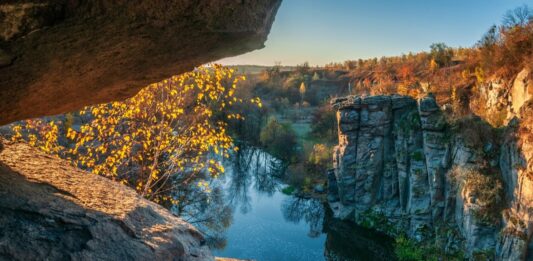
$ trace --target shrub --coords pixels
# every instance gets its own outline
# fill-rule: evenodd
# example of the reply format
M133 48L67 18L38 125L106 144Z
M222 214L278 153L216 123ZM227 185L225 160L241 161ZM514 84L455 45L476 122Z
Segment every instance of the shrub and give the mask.
M440 67L449 65L452 59L453 55L453 50L445 44L443 43L435 43L430 46L431 50L430 54L432 58L433 63L434 62Z
M396 238L394 252L399 261L422 261L426 260L424 257L422 249L413 241L409 239L403 235Z
M330 167L332 156L332 148L329 147L324 144L315 144L308 158L308 163L316 167L321 172L325 172L325 170L329 167Z
M482 149L486 143L497 144L498 139L498 135L494 128L489 124L477 116L467 116L458 119L451 124L453 132L459 135L469 147L474 148Z
M455 184L460 186L458 187L467 193L468 198L475 200L472 203L479 207L473 209L473 214L482 221L492 224L497 224L500 220L500 215L504 205L504 201L503 186L501 181L496 172L493 172L489 170L455 167L452 171L452 178Z

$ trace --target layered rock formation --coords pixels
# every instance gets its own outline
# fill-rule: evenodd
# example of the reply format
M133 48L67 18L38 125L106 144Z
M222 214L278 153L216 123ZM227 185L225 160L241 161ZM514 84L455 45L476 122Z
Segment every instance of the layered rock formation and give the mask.
M434 98L430 95L418 101L409 97L399 96L373 96L361 98L353 96L334 100L333 105L337 110L339 133L339 143L334 152L334 170L329 173L330 204L338 217L362 222L371 217L382 217L397 230L417 240L433 237L440 231L448 231L443 238L448 249L463 249L469 257L480 254L496 257L501 260L520 260L526 258L532 232L530 226L532 220L529 216L532 205L533 194L527 186L532 186L533 160L533 110L533 106L527 105L522 106L523 118L515 120L503 135L478 118L471 118L449 125Z
M144 86L192 69L196 66L225 57L236 55L263 47L281 0L211 1L176 0L130 1L126 0L46 0L42 1L20 0L0 1L0 125L14 121L38 116L58 114L78 109L86 105L123 99L131 96Z
M74 168L65 161L43 153L23 143L4 143L4 148L0 153L0 260L214 260L200 233L191 225L174 216L158 205L141 198L132 190L105 178Z

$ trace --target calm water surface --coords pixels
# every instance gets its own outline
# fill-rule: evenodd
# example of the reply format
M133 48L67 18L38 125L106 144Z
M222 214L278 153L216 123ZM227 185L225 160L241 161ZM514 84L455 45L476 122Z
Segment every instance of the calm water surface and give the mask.
M274 260L391 260L391 240L386 237L348 223L331 218L329 211L323 203L316 199L303 199L286 195L280 192L283 185L279 181L280 172L274 159L259 150L247 150L228 162L225 176L218 180L223 196L225 204L231 209L229 226L222 232L225 243L213 249L214 255L219 256L263 261Z

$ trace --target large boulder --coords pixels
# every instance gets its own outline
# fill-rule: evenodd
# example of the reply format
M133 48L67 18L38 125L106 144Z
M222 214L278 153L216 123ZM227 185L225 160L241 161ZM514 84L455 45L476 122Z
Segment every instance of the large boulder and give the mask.
M167 0L135 1L122 0L2 0L0 4L0 125L22 119L71 111L87 105L123 99L134 95L140 88L173 75L185 72L196 66L225 57L237 55L263 47L281 0L243 0L221 1Z
M0 260L214 260L201 234L191 225L176 217L158 205L140 197L132 190L122 185L102 177L77 169L61 159L45 154L23 143L5 143L0 153Z

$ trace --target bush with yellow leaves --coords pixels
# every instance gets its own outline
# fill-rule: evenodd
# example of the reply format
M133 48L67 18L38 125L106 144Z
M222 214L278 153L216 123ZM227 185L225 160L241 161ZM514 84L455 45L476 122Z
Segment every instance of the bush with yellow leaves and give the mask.
M29 124L15 125L13 139L24 139L48 152L64 155L82 168L128 185L136 189L138 193L145 197L168 207L177 203L172 196L172 191L178 181L181 185L194 183L204 190L209 190L208 182L197 177L215 177L225 170L219 160L233 150L237 150L231 137L226 131L228 120L240 120L244 118L238 113L231 112L230 108L237 103L250 102L261 107L261 101L257 98L246 101L234 96L237 85L245 77L236 75L235 70L216 65L209 67L202 67L195 70L146 87L135 96L122 102L115 102L86 107L79 113L92 119L77 130L66 128L65 135L72 143L68 148L58 145L57 140L58 133L56 123L50 122L50 131L30 136L24 133L41 132L42 127Z

